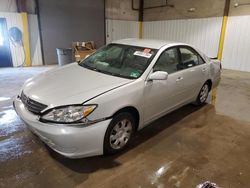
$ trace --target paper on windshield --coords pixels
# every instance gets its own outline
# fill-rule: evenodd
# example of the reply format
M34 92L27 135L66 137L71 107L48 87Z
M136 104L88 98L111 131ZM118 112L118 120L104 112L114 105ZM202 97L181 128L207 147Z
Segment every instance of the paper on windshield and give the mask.
M135 55L147 58L149 58L153 55L152 54L144 51L135 51L134 54Z

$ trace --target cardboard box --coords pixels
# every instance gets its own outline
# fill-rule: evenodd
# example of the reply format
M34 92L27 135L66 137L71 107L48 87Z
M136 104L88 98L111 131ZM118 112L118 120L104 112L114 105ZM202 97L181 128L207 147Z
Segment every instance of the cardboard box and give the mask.
M89 41L87 42L73 42L72 47L73 45L73 53L74 59L75 61L79 61L85 58L86 56L91 54L95 52L96 51L94 42L93 41Z
M74 55L75 61L80 61L86 57L86 56L91 54L95 52L97 50L85 50L81 51L75 51Z

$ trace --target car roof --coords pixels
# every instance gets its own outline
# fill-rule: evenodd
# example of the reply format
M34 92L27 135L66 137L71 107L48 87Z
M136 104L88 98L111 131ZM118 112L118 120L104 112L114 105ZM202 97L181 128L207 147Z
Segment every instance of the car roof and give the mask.
M187 45L187 44L175 42L162 40L145 39L129 38L127 39L123 39L112 42L114 44L120 44L133 46L144 47L155 49L159 49L164 46L169 45L167 46L182 45Z

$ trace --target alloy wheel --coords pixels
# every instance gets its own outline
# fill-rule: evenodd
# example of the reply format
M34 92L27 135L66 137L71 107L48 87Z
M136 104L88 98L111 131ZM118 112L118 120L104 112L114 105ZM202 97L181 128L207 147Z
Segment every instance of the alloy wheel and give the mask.
M200 102L203 103L206 101L209 91L209 87L206 83L202 88L200 94Z

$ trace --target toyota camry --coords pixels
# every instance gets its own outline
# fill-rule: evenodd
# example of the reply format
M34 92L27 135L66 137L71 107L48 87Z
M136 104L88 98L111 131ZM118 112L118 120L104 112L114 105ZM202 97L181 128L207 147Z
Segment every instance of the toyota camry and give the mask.
M195 48L187 44L155 40L123 39L104 46L88 57L83 60L50 70L26 81L19 94L14 101L14 106L21 119L27 124L28 128L50 147L57 152L69 158L76 158L96 155L117 153L126 147L135 133L153 121L189 103L200 105L205 103L211 89L217 86L220 80L221 67L219 61L211 59Z

